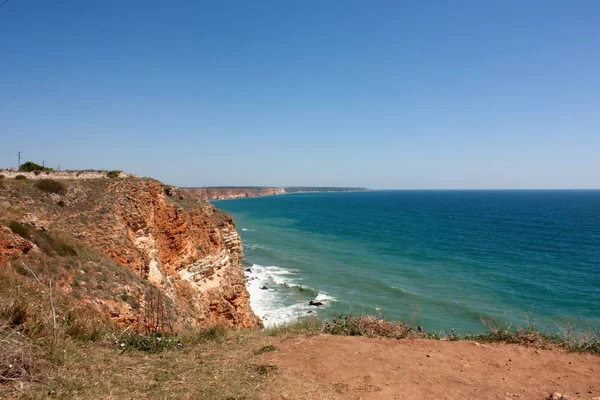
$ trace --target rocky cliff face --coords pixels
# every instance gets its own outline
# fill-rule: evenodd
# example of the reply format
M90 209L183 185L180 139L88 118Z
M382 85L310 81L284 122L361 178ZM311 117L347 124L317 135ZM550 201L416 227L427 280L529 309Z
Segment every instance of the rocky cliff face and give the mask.
M67 194L61 195L39 192L31 182L12 182L10 186L0 191L0 205L4 208L3 225L18 221L54 232L66 233L85 245L102 252L149 284L148 288L134 288L126 284L123 297L138 297L136 307L125 304L110 313L120 321L130 323L140 319L140 315L157 314L152 318L159 319L158 314L177 330L218 324L236 327L259 327L263 323L251 310L241 262L243 257L241 241L231 216L177 188L168 187L155 180L130 178L62 181L68 186ZM4 227L0 232L0 266L10 255L27 254L34 246ZM91 302L106 303L100 299L85 299Z
M278 195L287 193L285 188L278 188L194 188L184 189L194 196L200 199L209 201L214 200L228 199L243 198L264 196L273 195Z

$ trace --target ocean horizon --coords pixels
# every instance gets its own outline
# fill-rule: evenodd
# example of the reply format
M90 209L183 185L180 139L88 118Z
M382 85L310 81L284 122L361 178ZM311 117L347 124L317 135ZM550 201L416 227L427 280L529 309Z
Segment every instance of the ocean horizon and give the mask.
M449 331L453 329L460 333L476 333L485 330L482 320L490 320L524 327L532 321L544 329L558 332L567 322L581 329L600 329L600 228L600 190L590 189L569 190L539 189L527 190L495 189L491 190L376 190L367 192L303 193L242 199L213 201L217 207L232 214L243 241L246 271L252 307L268 326L294 321L301 316L314 315L325 318L341 313L380 315L391 320L412 321L430 331ZM317 307L310 305L310 301L323 303Z

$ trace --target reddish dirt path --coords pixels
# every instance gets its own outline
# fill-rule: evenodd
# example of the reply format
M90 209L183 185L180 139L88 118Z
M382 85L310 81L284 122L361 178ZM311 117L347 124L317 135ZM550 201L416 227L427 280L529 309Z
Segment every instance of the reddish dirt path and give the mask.
M566 393L569 399L600 399L600 357L587 354L566 353L558 350L540 350L516 345L500 344L482 344L468 341L450 342L427 340L397 340L321 335L315 337L284 339L276 343L277 351L263 354L262 361L277 366L272 387L264 394L271 399L546 399L554 392Z

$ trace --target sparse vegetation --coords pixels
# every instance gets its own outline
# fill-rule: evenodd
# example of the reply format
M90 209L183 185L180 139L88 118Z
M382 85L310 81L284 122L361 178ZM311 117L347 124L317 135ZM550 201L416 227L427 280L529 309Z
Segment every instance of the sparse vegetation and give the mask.
M458 339L479 341L480 342L497 342L510 343L539 348L561 348L569 351L580 352L586 352L600 355L600 331L588 327L584 330L576 329L570 322L564 325L559 327L561 332L551 332L547 330L540 331L536 326L532 319L529 319L526 327L513 327L505 322L492 320L482 320L482 322L487 329L487 332L475 335L468 334L463 337Z
M260 355L265 353L268 352L276 351L278 349L274 346L272 345L268 345L260 348L260 349L255 352L256 355Z
M122 171L116 170L112 170L108 172L107 175L108 178L118 178L121 172Z
M359 316L348 314L346 315L336 315L331 322L326 323L323 327L324 332L336 335L357 336L380 337L405 338L414 333L412 328L401 322L391 322L384 319L367 315Z
M490 343L496 342L509 343L539 348L559 348L576 352L586 352L600 355L600 331L589 328L582 330L568 323L560 327L560 332L540 331L530 319L525 327L514 327L509 324L497 321L481 320L486 329L486 333L458 335L453 331L447 334L428 332L421 332L412 328L412 322L407 323L393 322L377 317L366 315L341 314L336 316L330 321L326 321L313 317L303 317L294 322L288 323L265 329L263 333L270 336L296 336L300 335L311 336L322 334L327 334L347 336L383 337L392 338L417 338L448 341L469 340Z
M17 180L25 180L28 178L25 175L19 174L20 175L16 175L14 179Z
M42 179L35 183L36 188L44 192L57 194L62 195L66 194L67 190L67 186L63 183L55 180L49 179Z

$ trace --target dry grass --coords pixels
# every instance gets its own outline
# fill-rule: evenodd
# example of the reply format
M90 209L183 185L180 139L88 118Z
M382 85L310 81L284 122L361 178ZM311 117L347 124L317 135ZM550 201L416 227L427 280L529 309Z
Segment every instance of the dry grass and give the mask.
M571 323L567 323L559 326L558 332L546 329L540 330L536 325L532 316L529 316L526 327L516 327L501 321L482 319L482 324L487 328L487 332L477 335L466 335L462 338L454 337L455 340L463 339L484 342L500 342L517 344L531 347L547 349L559 348L573 352L584 352L600 355L600 332L590 327L582 329Z
M90 308L62 295L57 295L55 306L58 313L58 330L54 332L50 308L50 304L45 289L41 285L9 268L3 266L0 271L0 343L0 393L20 387L27 382L41 382L59 365L56 355L68 340L97 340L104 334L114 328L110 322Z
M41 377L41 373L45 368L41 349L23 336L19 332L0 326L0 383L5 384L13 382L29 382L40 381Z
M284 336L305 335L310 336L323 333L336 335L353 336L382 337L394 338L398 339L402 338L422 336L413 328L414 322L418 316L416 312L409 322L403 323L404 322L389 321L383 318L369 315L342 314L334 316L333 321L324 321L315 317L306 317L300 318L295 322L284 324L269 328L264 331L267 335L276 336Z
M113 347L94 344L72 344L65 347L63 364L53 373L52 378L43 384L31 384L13 393L24 399L55 398L60 399L83 398L108 399L133 398L164 399L168 398L229 399L257 399L269 385L276 371L271 365L262 361L254 352L270 343L275 338L269 338L254 332L229 330L217 340L200 340L193 344L184 343L183 348L168 350L156 355L138 351L120 352Z

